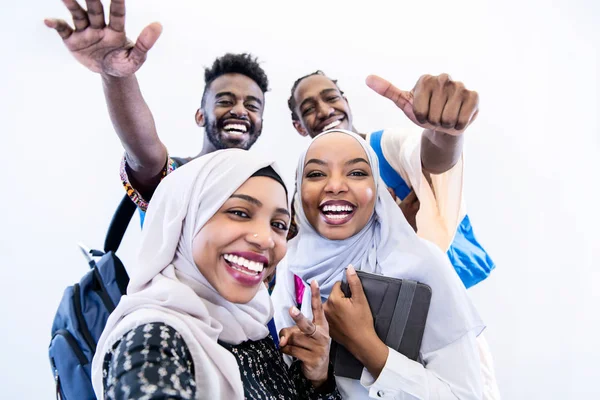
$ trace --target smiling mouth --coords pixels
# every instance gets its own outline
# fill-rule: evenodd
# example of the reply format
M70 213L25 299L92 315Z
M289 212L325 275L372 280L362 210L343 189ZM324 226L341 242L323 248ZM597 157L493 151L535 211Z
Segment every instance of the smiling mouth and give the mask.
M240 256L229 254L225 254L223 257L228 265L232 268L244 274L251 276L256 276L262 273L265 268L265 264L256 261L252 261Z
M351 203L344 202L344 204L325 204L320 207L320 212L323 218L327 224L334 225L341 225L346 223L351 220L355 212L356 208L355 206L350 204Z
M241 136L247 133L248 133L248 129L246 125L242 124L232 123L228 123L223 126L222 130L228 134L232 136Z
M328 124L321 129L321 132L325 132L326 131L334 128L340 125L342 122L344 118L341 118L341 119L334 121Z

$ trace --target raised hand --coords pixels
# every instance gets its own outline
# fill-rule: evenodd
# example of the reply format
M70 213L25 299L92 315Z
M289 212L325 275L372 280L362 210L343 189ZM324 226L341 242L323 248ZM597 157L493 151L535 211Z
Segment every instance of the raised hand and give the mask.
M312 382L314 387L318 387L327 380L329 364L329 353L330 347L329 326L325 317L319 288L315 280L311 284L311 303L313 314L313 319L311 323L295 306L290 309L290 315L296 323L295 327L285 328L280 331L280 348L282 352L296 358L302 362L302 369L304 376Z
M110 4L110 17L108 25L105 23L103 3L99 0L86 0L87 10L83 8L76 0L62 0L72 15L74 30L66 21L59 19L47 19L43 22L50 28L55 29L73 56L83 65L94 72L113 77L126 77L135 73L143 64L149 51L156 42L162 31L162 26L158 23L152 23L143 29L135 43L127 39L125 31L125 0L112 0Z
M452 80L448 74L442 74L438 76L424 75L420 77L415 86L410 92L399 89L383 78L373 75L367 77L366 84L377 93L393 101L413 123L423 128L456 136L461 134L476 119L478 112L479 97L477 92L466 89L463 83Z

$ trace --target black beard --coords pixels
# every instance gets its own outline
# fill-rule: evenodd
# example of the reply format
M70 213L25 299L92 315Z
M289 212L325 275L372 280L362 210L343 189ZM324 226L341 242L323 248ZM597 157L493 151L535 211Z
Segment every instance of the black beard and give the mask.
M231 143L232 142L225 142L220 134L224 125L219 121L213 120L207 116L207 122L205 126L205 132L208 139L213 146L218 150L230 148L240 148L247 150L251 148L261 134L261 131L257 131L255 125L250 121L250 125L248 133L248 141L241 147Z

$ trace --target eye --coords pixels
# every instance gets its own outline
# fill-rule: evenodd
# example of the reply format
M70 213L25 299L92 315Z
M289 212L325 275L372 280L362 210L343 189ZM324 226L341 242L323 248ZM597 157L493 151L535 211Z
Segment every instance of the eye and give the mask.
M330 102L334 102L338 100L339 98L339 96L335 95L336 96L331 96L326 98L327 101Z
M283 222L280 221L276 221L272 223L272 226L277 229L281 231L287 231L287 224L286 224Z
M308 107L307 107L302 111L302 115L306 115L313 111L314 109L314 107L312 106Z
M232 101L228 100L219 100L216 104L220 106L231 106L233 104Z
M247 104L246 107L249 110L255 112L259 111L260 109L257 105L253 104Z
M311 171L304 176L307 178L314 178L326 176L321 172L319 171Z
M369 176L369 174L363 171L357 170L355 171L350 172L349 176L362 177Z
M251 218L250 217L250 215L244 211L240 210L230 210L226 213L234 215L240 218L247 219Z

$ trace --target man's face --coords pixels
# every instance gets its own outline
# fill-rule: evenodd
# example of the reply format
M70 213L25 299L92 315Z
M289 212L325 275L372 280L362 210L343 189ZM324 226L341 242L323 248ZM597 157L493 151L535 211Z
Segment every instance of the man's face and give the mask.
M302 80L297 87L294 93L296 107L295 111L300 120L293 122L296 129L301 135L306 136L314 137L324 131L334 128L352 130L352 114L348 103L346 99L340 92L335 83L325 76L319 75L312 75Z
M204 107L196 113L197 124L205 128L206 137L216 149L235 148L248 149L253 145L260 135L262 130L262 117L264 109L264 94L255 81L242 74L233 73L223 75L215 79L210 85L205 95Z

